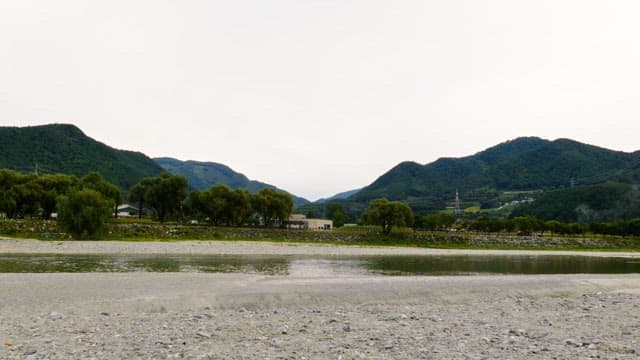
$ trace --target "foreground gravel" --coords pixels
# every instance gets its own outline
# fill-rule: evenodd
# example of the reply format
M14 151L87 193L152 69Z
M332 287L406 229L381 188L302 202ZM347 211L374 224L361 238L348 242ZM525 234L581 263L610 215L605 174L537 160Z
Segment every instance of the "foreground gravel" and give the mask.
M294 276L275 276L248 274L165 273L106 273L0 274L0 359L371 359L494 359L562 359L573 358L638 359L640 346L640 275L609 275L388 277L363 274L343 276L311 271Z

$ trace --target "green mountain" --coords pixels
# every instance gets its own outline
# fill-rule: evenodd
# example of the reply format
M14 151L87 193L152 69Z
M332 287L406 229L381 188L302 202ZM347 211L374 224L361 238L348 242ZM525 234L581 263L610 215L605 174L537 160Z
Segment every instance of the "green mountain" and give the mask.
M556 220L568 223L574 222L591 223L640 217L640 190L638 184L629 184L608 182L603 184L579 186L557 190L550 191L543 193L533 202L521 205L514 209L511 216L518 216L531 215L542 220Z
M71 174L81 177L92 171L97 171L107 180L115 184L125 191L145 177L158 175L163 172L162 168L142 153L114 149L87 136L77 126L65 124L54 124L49 125L26 127L0 127L0 168L7 168L23 172L33 172L37 169L39 173L64 173Z
M168 172L186 177L191 187L197 190L203 190L211 187L217 184L224 184L228 186L232 189L240 188L244 188L253 193L257 192L264 188L271 188L283 191L272 185L253 180L249 180L246 176L233 170L227 166L222 164L211 162L183 161L167 157L155 158L154 161ZM294 206L299 207L310 202L302 197L293 196L294 200Z
M330 197L326 198L319 199L314 202L318 203L327 203L338 200L344 200L348 199L361 190L359 189L353 189L355 190L351 190L338 193Z
M565 139L550 141L534 137L524 137L503 143L473 155L461 158L442 158L425 166L414 162L401 163L347 200L361 205L379 197L407 201L417 213L439 211L453 206L456 191L459 192L463 207L480 205L485 208L497 207L505 203L531 197L537 197L549 191L574 187L598 185L607 182L627 184L640 183L640 152L630 153L610 150Z

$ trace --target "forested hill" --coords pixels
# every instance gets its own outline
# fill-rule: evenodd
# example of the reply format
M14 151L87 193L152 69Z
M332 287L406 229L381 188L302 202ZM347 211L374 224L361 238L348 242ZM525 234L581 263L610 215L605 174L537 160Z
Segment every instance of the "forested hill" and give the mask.
M170 173L180 175L186 177L191 187L197 190L204 190L218 184L226 184L230 189L244 188L253 193L257 192L264 188L270 188L284 191L272 185L249 179L244 175L233 170L225 165L213 162L183 161L167 157L153 159L160 166ZM294 206L297 207L310 203L306 199L292 195L294 199Z
M379 197L386 197L392 200L406 200L418 212L439 211L452 203L457 189L465 201L489 206L491 202L497 203L504 192L516 192L558 189L567 187L599 184L607 182L627 183L640 183L640 152L630 153L610 150L565 139L550 141L534 137L524 137L503 143L471 156L460 158L443 158L426 165L410 162L401 163L353 196L350 200L363 203Z
M6 168L24 172L33 172L38 166L38 172L43 174L58 173L72 174L81 177L92 171L97 171L107 180L115 184L126 191L145 177L158 175L164 170L147 156L141 153L114 149L87 136L77 126L65 124L53 124L49 125L26 127L0 127L0 168Z

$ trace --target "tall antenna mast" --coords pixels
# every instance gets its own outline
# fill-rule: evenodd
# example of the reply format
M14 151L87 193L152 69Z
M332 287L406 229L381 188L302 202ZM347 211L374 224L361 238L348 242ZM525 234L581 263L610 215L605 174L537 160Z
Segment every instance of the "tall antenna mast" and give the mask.
M455 205L454 212L456 217L459 217L461 214L460 202L459 193L457 189L456 190L455 201Z
M35 174L37 177L38 173L38 164L36 161L35 166Z

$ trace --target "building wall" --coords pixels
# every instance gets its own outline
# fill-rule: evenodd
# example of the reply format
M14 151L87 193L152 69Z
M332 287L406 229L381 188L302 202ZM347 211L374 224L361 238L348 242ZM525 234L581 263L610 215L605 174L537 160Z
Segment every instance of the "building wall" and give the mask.
M307 229L312 230L329 230L333 228L333 224L332 220L318 219L307 219L305 220Z

